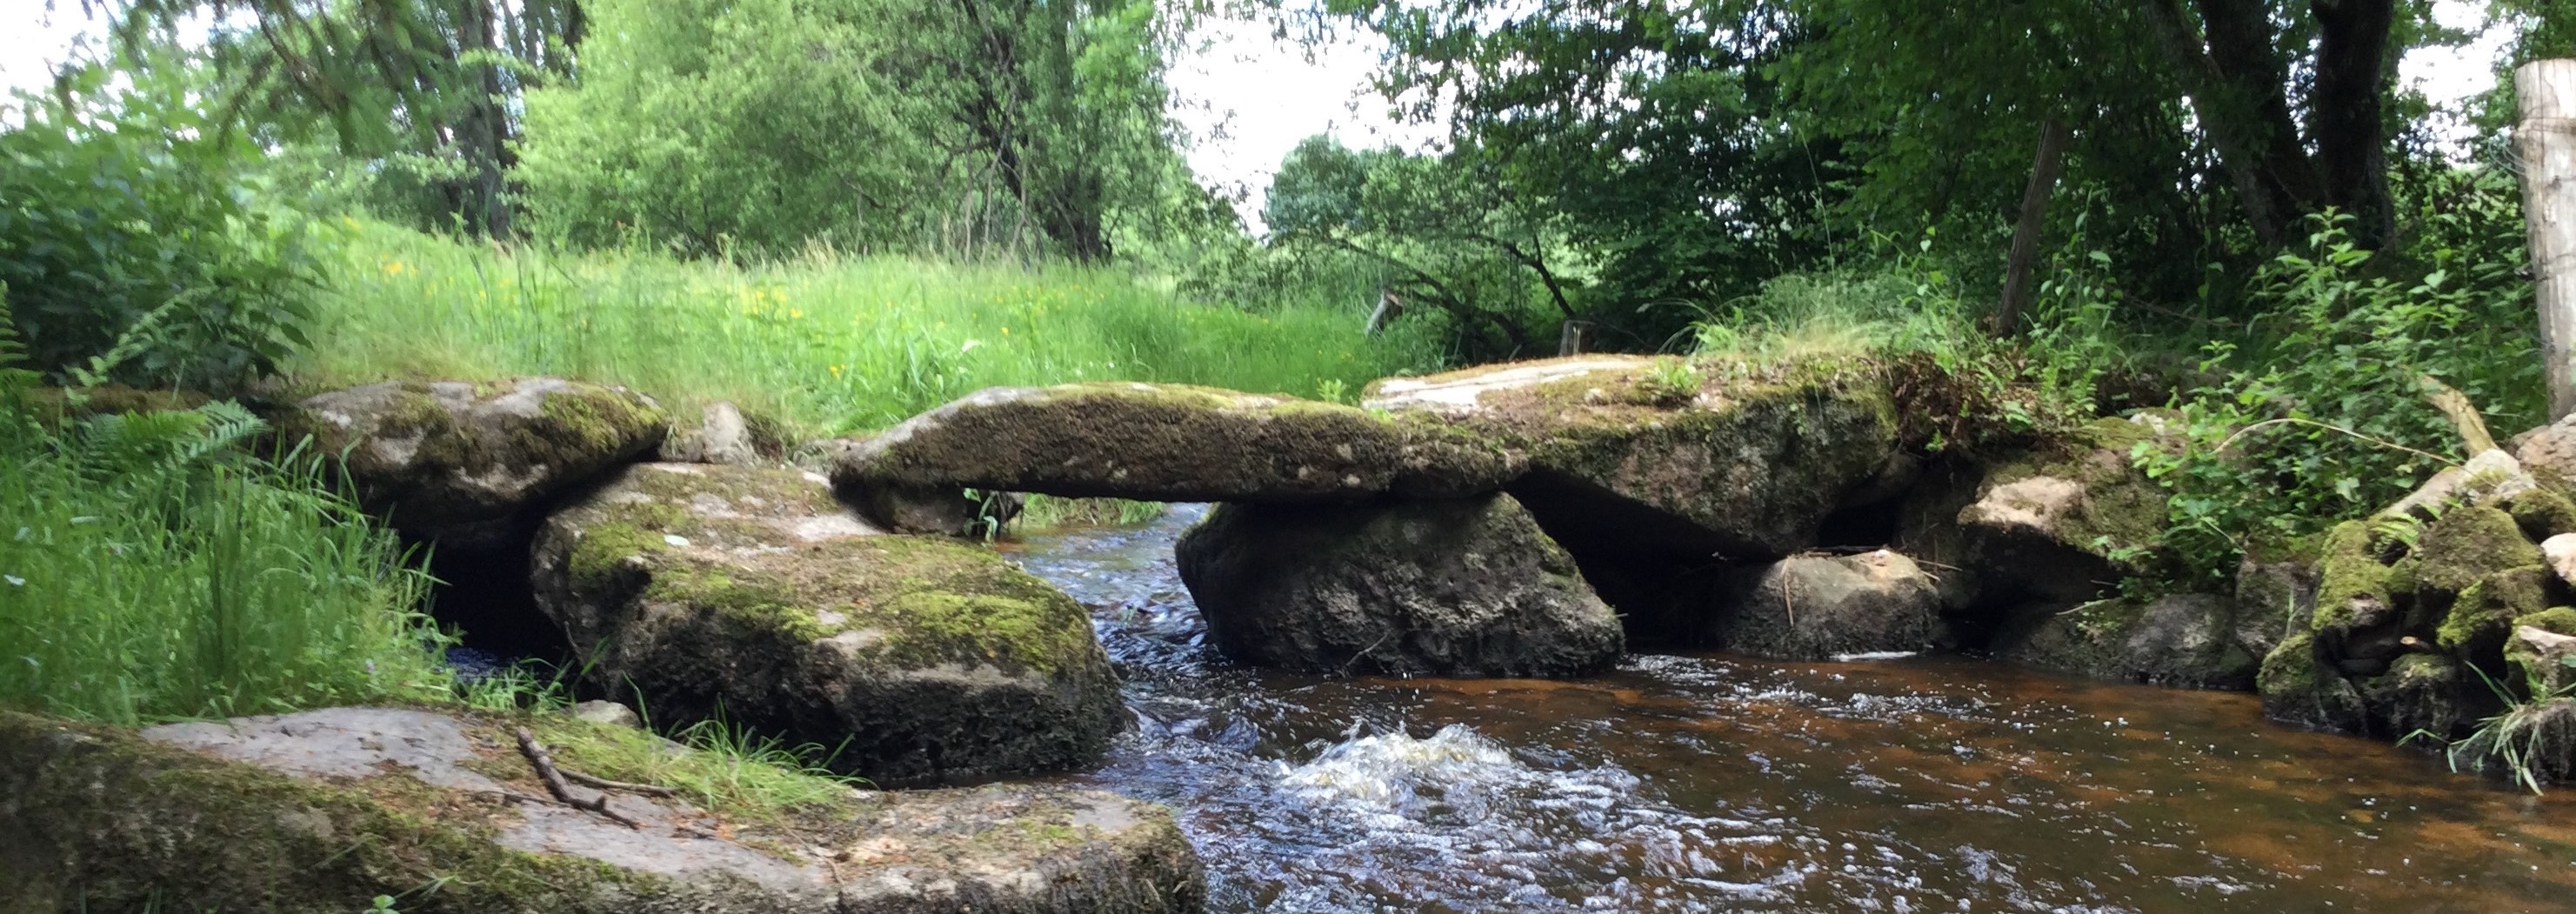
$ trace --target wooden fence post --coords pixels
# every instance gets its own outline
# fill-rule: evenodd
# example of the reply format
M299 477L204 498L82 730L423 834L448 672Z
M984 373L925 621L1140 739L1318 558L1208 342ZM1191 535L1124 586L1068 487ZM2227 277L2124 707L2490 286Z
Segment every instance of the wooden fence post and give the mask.
M2576 412L2576 59L2554 59L2526 63L2514 74L2520 118L2515 145L2523 169L2522 184L2543 343L2551 422Z

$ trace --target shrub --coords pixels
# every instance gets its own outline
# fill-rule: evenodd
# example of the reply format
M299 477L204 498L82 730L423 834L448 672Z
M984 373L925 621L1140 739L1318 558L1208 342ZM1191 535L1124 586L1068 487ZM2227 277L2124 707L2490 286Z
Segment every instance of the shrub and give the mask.
M257 460L238 447L263 431L259 421L229 402L192 410L69 418L42 414L28 393L36 374L16 366L20 346L0 331L0 460L11 469L0 477L0 706L125 724L160 718L265 713L327 704L444 696L448 675L436 663L439 635L418 612L429 579L407 563L391 534L371 525L351 499L329 487L320 455L297 453Z
M269 371L303 338L301 327L316 274L301 222L273 214L258 203L258 189L247 173L260 154L248 138L220 126L179 76L133 65L112 72L104 66L73 72L55 96L17 96L22 122L0 134L0 285L6 285L33 368L59 378L124 337L134 346L112 380L143 386L182 386L221 391Z

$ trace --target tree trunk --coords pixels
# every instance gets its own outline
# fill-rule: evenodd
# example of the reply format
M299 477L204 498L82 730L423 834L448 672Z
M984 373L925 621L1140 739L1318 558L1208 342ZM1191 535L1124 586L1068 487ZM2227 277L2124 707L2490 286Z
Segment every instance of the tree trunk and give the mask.
M2316 71L2308 108L2319 176L2323 184L2323 203L2353 216L2354 240L2365 248L2378 249L2394 235L2394 210L2387 183L2385 99L2394 69L2390 41L2395 13L2394 0L2315 0L2310 4L2319 24Z
M2515 146L2522 162L2525 209L2544 346L2550 419L2554 422L2576 410L2576 58L2535 61L2517 69L2515 83L2521 119Z
M2034 294L2033 275L2050 199L2061 172L2069 131L2062 121L2052 118L2043 124L2033 171L2021 202L2019 216L2009 254L2006 277L2000 301L1993 317L1991 331L1999 336L2008 336L2018 332L2021 316Z

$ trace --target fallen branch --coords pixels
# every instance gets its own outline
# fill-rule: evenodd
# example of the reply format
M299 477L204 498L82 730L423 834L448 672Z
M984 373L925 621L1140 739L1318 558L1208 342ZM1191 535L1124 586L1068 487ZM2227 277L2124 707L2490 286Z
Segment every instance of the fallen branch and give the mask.
M528 759L551 794L566 805L595 813L633 829L641 829L640 823L608 807L606 792L585 801L576 797L548 753L527 728L521 727L516 729L517 742L524 756Z
M574 769L558 768L564 777L569 781L605 791L615 790L651 796L675 796L679 794L678 789L662 786L630 783L610 780L586 774Z

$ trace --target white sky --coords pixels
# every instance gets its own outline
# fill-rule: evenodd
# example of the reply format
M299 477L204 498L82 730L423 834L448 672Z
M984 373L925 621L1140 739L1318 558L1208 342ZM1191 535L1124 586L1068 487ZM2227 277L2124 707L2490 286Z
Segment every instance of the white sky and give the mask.
M1187 158L1203 182L1244 198L1240 211L1257 225L1264 190L1281 159L1300 139L1329 132L1353 147L1395 146L1422 150L1446 135L1442 125L1399 124L1368 83L1384 44L1346 32L1342 40L1314 49L1272 38L1268 24L1211 18L1195 34L1201 49L1176 61L1169 78L1176 95L1175 117L1197 141ZM78 37L97 30L80 16L79 0L0 0L0 88L39 87ZM2402 60L2399 77L2443 104L2483 91L2493 83L2492 67L2505 36L2498 30L2464 47L2419 49ZM2480 21L2483 4L2474 0L2442 0L2436 14L2447 25L2472 28Z

